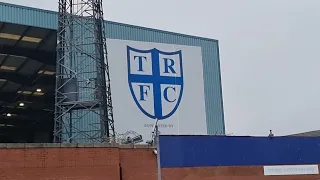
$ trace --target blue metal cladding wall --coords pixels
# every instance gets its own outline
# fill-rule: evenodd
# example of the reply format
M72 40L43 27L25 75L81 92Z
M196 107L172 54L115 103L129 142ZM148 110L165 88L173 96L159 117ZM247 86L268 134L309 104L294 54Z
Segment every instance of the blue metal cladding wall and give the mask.
M265 137L251 137L217 136L160 136L160 160L162 168L179 167L197 167L220 166L240 166L263 165L288 165L311 164L320 164L320 137L277 137L273 138Z
M200 46L202 49L203 62L204 80L205 100L208 134L224 134L225 132L221 83L220 70L218 41L210 39L196 37L152 29L129 25L106 21L106 32L107 38L116 39L152 42L172 44L195 46ZM58 16L56 12L49 11L3 3L0 2L0 21L5 22L52 29L57 29Z

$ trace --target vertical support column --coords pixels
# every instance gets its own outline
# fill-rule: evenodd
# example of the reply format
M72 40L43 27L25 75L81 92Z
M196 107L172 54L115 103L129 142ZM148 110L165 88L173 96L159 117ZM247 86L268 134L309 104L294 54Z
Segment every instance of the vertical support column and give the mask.
M59 0L59 14L57 52L57 74L56 87L54 140L55 143L85 143L102 142L106 139L110 140L110 136L114 140L115 135L110 81L105 32L102 4L102 0Z
M155 126L156 138L156 142L157 158L157 174L158 180L161 180L162 179L161 170L160 154L160 140L159 135L158 124L157 122Z

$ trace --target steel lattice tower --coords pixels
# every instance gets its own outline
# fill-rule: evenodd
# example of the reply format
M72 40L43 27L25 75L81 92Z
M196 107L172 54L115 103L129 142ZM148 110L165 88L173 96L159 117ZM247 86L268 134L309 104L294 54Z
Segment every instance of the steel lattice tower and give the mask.
M59 143L83 143L102 142L106 140L114 139L115 135L111 95L110 81L104 23L102 5L102 0L59 0L59 8L57 44L57 66L56 71L57 75L56 88L54 135L54 142Z

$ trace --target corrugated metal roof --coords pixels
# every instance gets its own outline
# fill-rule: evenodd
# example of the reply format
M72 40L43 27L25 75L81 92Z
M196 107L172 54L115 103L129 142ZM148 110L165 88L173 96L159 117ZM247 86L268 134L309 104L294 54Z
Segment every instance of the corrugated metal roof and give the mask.
M4 22L20 24L25 25L51 29L57 29L58 23L58 19L57 12L55 12L33 8L22 6L11 4L0 2L0 21Z
M24 25L34 26L39 27L51 29L57 29L58 25L58 19L57 12L53 11L40 9L36 8L13 4L8 3L0 2L0 21L4 22L21 24ZM110 21L106 21L107 24L123 25L129 28L136 28L154 31L155 32L170 34L177 36L181 36L185 37L201 39L202 40L212 41L216 41L218 40L202 37L189 35L173 32L156 29L145 27L137 26ZM37 17L35 18L29 18L30 16L33 17Z
M205 99L208 134L224 134L225 132L221 83L220 70L219 49L217 40L181 34L148 28L130 25L114 22L106 21L106 32L107 38L116 39L139 41L153 42L162 43L195 46L200 46L202 49L203 62ZM0 2L0 21L5 22L52 29L57 29L58 20L57 12L50 11L4 3Z
M307 137L316 137L320 136L320 130L315 130L317 131L312 131L300 133L290 135L288 136L292 136Z

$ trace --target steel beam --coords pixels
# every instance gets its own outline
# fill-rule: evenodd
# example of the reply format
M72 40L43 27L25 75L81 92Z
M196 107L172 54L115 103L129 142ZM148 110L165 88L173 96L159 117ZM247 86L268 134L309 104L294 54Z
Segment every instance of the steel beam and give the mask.
M47 52L35 49L30 49L17 47L13 48L14 47L10 46L2 45L4 46L0 46L0 53L3 54L7 54L16 56L20 56L29 58L44 64L51 65L55 65L56 53L54 52Z
M22 85L27 86L31 86L36 84L43 85L54 85L55 83L55 76L42 76L39 74L35 74L31 76L29 76L18 74L15 72L2 72L4 71L0 72L0 79L5 79L12 82Z

